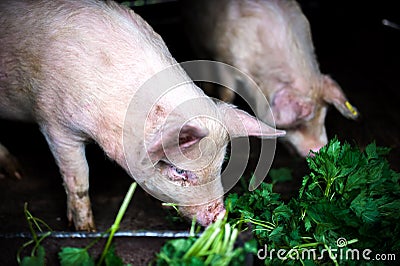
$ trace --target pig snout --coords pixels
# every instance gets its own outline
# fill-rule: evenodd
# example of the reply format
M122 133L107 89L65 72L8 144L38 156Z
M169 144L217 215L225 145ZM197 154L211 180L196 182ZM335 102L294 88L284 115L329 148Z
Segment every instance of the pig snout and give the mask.
M226 212L223 201L222 199L219 199L203 205L191 206L185 206L180 208L180 210L185 217L191 217L191 218L195 217L198 223L202 225L203 226L207 226L215 222L216 220L221 219L224 217Z
M310 145L305 144L307 143L302 143L296 144L291 141L291 140L288 140L284 141L284 143L285 145L292 154L297 154L302 157L313 156L315 155L311 152L317 152L326 144L320 143L313 143Z
M315 104L311 98L301 95L293 90L286 89L282 89L273 94L272 101L272 105L271 107L273 112L276 125L281 128L289 128L300 124L310 120L313 118L315 111Z
M196 216L198 223L204 226L207 226L213 223L218 219L222 219L225 215L226 211L224 207L223 201L221 200L222 201L213 202L209 204L204 206L200 206L200 210L197 211Z
M312 143L315 145L302 148L304 147L299 147L298 153L303 157L309 156L313 156L315 155L311 152L317 152L326 144L320 143Z
M314 155L310 151L318 152L322 147L326 145L328 141L327 137L324 126L321 130L323 132L317 132L320 134L315 134L314 135L315 131L309 130L304 130L298 128L294 130L288 130L286 135L282 141L289 147L289 150L294 150L294 152L303 157L312 156Z

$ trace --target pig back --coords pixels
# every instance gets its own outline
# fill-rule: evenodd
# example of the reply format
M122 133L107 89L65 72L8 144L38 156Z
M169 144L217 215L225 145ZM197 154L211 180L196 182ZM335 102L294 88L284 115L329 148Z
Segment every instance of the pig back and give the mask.
M204 0L195 0L193 5L187 4L184 14L186 18L187 32L195 51L200 57L213 59L233 65L251 76L263 90L269 100L272 93L278 89L280 84L289 83L296 83L296 87L304 93L311 94L309 88L319 80L320 73L314 53L309 24L296 1L267 0L224 0L220 1Z
M83 131L93 131L97 122L104 120L108 113L113 120L122 123L129 101L141 85L154 74L175 62L159 35L154 32L147 23L131 11L112 2L107 3L92 0L74 1L21 1L2 1L0 5L0 41L2 45L0 49L0 84L1 110L14 106L5 116L16 119L27 118L39 121L54 120L62 121L70 127L78 128ZM186 77L182 70L177 76Z

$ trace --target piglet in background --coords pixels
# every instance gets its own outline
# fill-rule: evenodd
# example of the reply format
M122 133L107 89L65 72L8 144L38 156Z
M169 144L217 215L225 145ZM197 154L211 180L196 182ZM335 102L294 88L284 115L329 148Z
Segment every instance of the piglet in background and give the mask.
M189 200L193 205L182 204L181 212L189 218L196 217L199 223L206 226L225 214L220 174L226 147L230 138L251 135L274 138L285 133L268 126L246 113L224 103L217 104L196 87L181 67L175 66L160 80L144 90L140 89L151 77L176 63L160 36L142 19L131 10L111 1L83 0L32 0L0 1L0 118L36 122L47 141L61 173L67 195L67 210L68 218L78 230L94 230L95 226L89 198L89 170L85 155L85 143L91 140L97 143L109 157L120 165L148 192L156 197L180 204ZM14 163L10 153L0 144L0 163ZM207 111L219 119L186 116L194 110ZM182 84L171 90L163 89L163 81L170 85ZM204 167L198 166L202 155L208 160ZM5 166L11 174L17 175L17 170L12 166ZM179 108L186 101L191 103L188 108ZM216 196L208 201L203 200L210 195ZM190 188L196 186L198 191L191 192ZM187 187L186 193L177 188Z
M211 59L229 64L239 69L251 77L257 84L268 101L272 110L273 118L266 113L259 118L269 124L274 118L277 128L286 129L287 135L280 139L292 145L300 156L307 156L311 150L316 151L328 142L324 123L328 105L333 104L342 115L350 119L356 119L359 115L357 109L350 104L340 87L332 78L320 72L312 41L309 23L297 2L288 0L185 0L183 11L186 22L187 33L198 56L203 59ZM221 99L228 102L233 102L235 95L235 91L225 88L220 88L219 95ZM260 108L265 102L255 97L254 102L256 109ZM230 80L238 77L228 77L225 72L219 74ZM242 86L242 90L246 92L246 83ZM241 93L238 85L234 90Z

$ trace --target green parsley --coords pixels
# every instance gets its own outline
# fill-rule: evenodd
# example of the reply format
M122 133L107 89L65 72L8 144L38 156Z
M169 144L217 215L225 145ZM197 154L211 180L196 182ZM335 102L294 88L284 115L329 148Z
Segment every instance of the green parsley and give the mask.
M273 184L264 183L255 191L246 193L240 197L236 194L229 195L226 200L227 204L231 206L230 212L233 216L232 223L250 223L260 248L267 247L267 251L283 249L288 251L293 250L293 254L287 253L285 259L279 259L276 255L265 258L265 265L372 265L371 261L338 255L340 250L344 255L357 249L360 253L366 249L372 250L368 257L374 258L374 254L390 254L399 257L400 245L400 225L399 221L400 205L400 174L391 169L389 164L385 157L389 153L389 149L378 147L373 143L367 146L364 152L346 143L342 144L335 138L318 152L307 158L307 162L310 170L309 174L304 177L297 197L291 199L287 204L282 201L279 194L273 192ZM318 259L303 258L297 254L310 249L315 249ZM280 170L274 174L283 174L283 180L287 180L288 170Z

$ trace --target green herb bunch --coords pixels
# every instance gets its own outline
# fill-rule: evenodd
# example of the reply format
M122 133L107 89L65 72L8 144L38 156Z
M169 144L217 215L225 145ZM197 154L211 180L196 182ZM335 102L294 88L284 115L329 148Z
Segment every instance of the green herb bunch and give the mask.
M246 193L240 197L236 194L229 195L226 201L232 206L231 213L236 215L236 223L251 223L260 248L267 247L267 251L283 249L288 251L285 258L277 258L276 254L265 257L265 265L333 265L376 265L367 260L363 260L362 255L363 250L368 249L372 252L367 254L372 260L375 254L382 253L400 255L400 241L398 237L400 233L399 215L400 211L400 174L391 169L389 164L385 157L389 153L389 149L378 147L373 143L367 146L364 152L346 143L342 144L334 138L329 144L306 159L311 172L304 177L298 196L285 203L280 199L279 194L273 192L273 184L263 183L260 188L255 191ZM271 172L273 179L282 179L286 179L290 171L282 169ZM300 256L303 251L313 249L317 252L317 259L310 259ZM353 253L355 249L359 250L359 254Z
M246 256L251 253L255 253L257 249L257 245L254 239L244 243L242 247L236 246L239 230L227 222L227 215L224 219L220 219L206 228L204 232L200 236L196 236L194 232L195 222L192 222L191 237L170 240L165 243L158 254L156 255L156 259L153 265L186 266L205 266L209 265L218 266L240 266L245 265Z

